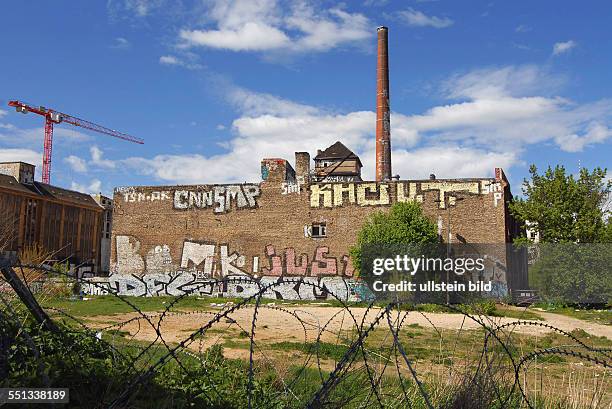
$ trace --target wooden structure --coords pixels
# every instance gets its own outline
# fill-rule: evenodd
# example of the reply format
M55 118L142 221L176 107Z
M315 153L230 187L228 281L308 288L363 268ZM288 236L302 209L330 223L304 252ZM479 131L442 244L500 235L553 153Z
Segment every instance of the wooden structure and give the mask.
M100 264L100 241L103 209L90 195L38 182L33 180L34 166L23 162L12 162L8 163L0 163L0 210L5 238L3 252L17 252L27 246L40 245L44 250L53 254L53 260L68 261L74 264L91 266L91 270L97 271Z

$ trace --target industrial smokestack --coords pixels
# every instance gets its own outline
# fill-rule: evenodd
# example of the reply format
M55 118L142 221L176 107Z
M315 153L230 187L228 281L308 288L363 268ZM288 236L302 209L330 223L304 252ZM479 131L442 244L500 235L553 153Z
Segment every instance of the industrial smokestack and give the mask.
M391 179L391 157L390 134L390 116L389 93L388 41L388 27L381 26L377 28L378 43L377 62L377 108L376 131L376 181L386 181Z

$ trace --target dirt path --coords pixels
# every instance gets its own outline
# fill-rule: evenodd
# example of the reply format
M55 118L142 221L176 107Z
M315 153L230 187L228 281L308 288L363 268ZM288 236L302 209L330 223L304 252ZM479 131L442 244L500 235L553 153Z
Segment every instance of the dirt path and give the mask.
M257 315L255 334L256 341L261 343L290 342L315 342L320 335L320 340L327 342L336 342L340 334L346 334L364 321L366 328L378 318L382 312L381 308L370 309L364 319L367 310L363 308L351 308L350 312L342 308L314 306L276 306L262 306ZM248 335L251 331L254 310L252 306L247 306L236 311L214 324L203 339L199 339L193 345L194 349L205 348L217 342L223 343L228 339L238 345L248 342ZM166 342L180 342L213 319L221 309L217 308L204 312L194 312L187 314L173 314L165 316L159 324L159 316L150 315L155 326L159 326L161 334ZM477 329L482 327L479 323L460 314L409 312L404 321L404 325L417 324L422 327L443 330ZM537 311L537 314L546 320L532 322L544 322L567 332L580 328L591 335L607 337L612 340L612 326L603 325L561 315ZM125 325L121 330L127 331L137 339L151 341L157 338L156 330L144 320L138 320ZM97 328L105 327L110 322L122 322L138 315L135 313L110 316L98 316L89 318L90 325ZM537 326L516 326L514 332L536 335L551 332L549 328ZM477 317L490 327L517 321L514 317ZM382 317L379 321L378 328L388 328L387 317ZM397 311L391 314L391 320L397 319Z

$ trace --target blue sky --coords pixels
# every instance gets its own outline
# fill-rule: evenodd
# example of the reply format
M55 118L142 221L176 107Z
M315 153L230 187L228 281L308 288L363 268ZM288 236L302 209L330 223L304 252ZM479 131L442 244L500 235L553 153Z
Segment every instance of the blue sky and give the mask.
M324 1L239 0L235 1L125 0L87 2L61 1L49 2L3 2L0 6L0 161L19 160L34 162L40 168L43 132L41 116L18 114L5 105L14 98L49 107L146 139L141 146L65 125L56 126L53 155L52 184L86 191L111 193L114 186L258 181L261 157L283 157L293 162L293 152L322 149L339 139L362 157L366 179L374 174L375 78L376 26L389 26L393 172L404 179L423 178L434 172L440 177L489 177L497 165L506 169L516 194L531 162L541 168L562 163L572 172L581 167L611 167L612 71L612 30L609 25L612 6L609 1L440 1L429 0L328 2Z

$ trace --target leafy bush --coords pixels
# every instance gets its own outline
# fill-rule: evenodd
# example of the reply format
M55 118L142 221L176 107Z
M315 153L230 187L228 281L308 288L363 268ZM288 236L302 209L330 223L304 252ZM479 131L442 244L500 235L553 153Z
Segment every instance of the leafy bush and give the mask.
M358 234L357 244L350 249L350 254L353 264L358 272L361 272L364 260L363 247L369 245L401 245L429 243L438 243L437 226L423 214L421 206L414 202L401 202L393 204L388 213L379 211L372 214L364 224Z
M608 244L588 244L561 243L557 244L539 244L540 256L530 269L530 286L538 291L541 298L546 302L560 305L567 304L604 304L612 302L612 271L610 267L612 263L612 247Z

